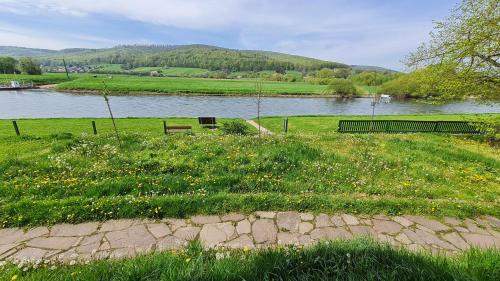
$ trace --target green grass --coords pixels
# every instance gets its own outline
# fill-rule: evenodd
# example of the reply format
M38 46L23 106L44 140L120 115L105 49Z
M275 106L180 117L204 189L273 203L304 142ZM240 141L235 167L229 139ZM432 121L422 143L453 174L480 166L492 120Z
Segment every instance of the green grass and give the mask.
M68 81L67 77L65 73L45 73L41 75L30 75L22 74L14 75L12 74L0 75L0 84L10 83L11 80L15 80L27 83L32 82L37 85L54 84ZM74 79L80 76L78 74L70 74L70 79Z
M48 119L18 119L17 124L22 134L30 136L45 137L57 134L70 133L75 135L88 134L93 134L92 121L96 121L96 126L99 134L109 134L114 133L112 122L110 118L50 118ZM166 118L121 118L115 119L119 132L125 134L147 132L148 135L157 137L163 135L163 121L166 121L168 126L183 125L189 125L193 127L192 131L196 133L214 133L215 131L200 127L196 118L181 118L170 117ZM10 120L0 120L0 137L7 137L12 136L16 133ZM231 118L216 118L219 125L233 119ZM257 132L257 130L250 126L253 131Z
M0 280L10 280L16 275L18 280L44 280L48 281L79 280L91 281L104 280L108 281L127 280L160 281L173 280L250 280L312 280L384 280L391 281L420 280L461 281L500 280L500 252L491 250L487 251L470 250L460 255L453 257L432 256L422 253L412 253L405 250L397 250L389 246L376 244L368 240L356 240L348 242L335 242L325 243L309 248L302 249L291 247L247 252L243 251L203 251L198 244L191 244L186 251L148 255L131 259L115 261L99 261L86 265L61 265L51 270L51 265L42 265L37 269L30 268L26 271L10 264L0 268Z
M98 70L104 72L108 71L111 72L117 72L124 71L122 64L97 64L99 65L95 65L97 71Z
M178 77L192 77L199 76L208 75L209 71L210 70L199 68L193 68L173 67L168 67L170 68L165 68L161 71L163 75L167 76Z
M361 85L355 85L355 86L362 95L368 95L372 94L377 93L379 86L375 86Z
M338 120L371 120L371 116L292 116L288 118L288 134L303 133L326 133L335 132L338 128ZM500 120L500 114L419 114L415 115L381 115L375 116L374 120L414 120L431 121L435 120L444 121L482 121L490 119ZM283 121L284 117L261 117L261 125L274 132L282 132L283 128Z
M64 90L103 90L103 80L110 90L117 93L141 92L164 93L188 93L211 94L253 95L255 92L255 81L251 80L231 80L192 78L152 77L140 77L121 75L115 75L112 79L102 76L95 78L91 76L87 76L71 81L59 84L57 89ZM325 94L326 85L315 85L299 82L282 82L262 81L262 87L263 93L272 95L275 94Z
M255 136L225 136L213 131L196 129L193 135L181 134L162 136L161 119L121 119L117 121L121 134L121 145L114 139L109 121L98 120L98 128L106 131L96 136L90 134L90 120L71 119L19 120L23 137L15 137L10 120L0 122L0 226L17 226L138 217L182 217L193 214L205 213L250 212L258 210L291 210L321 212L334 212L443 215L469 217L485 214L500 216L500 180L499 176L500 160L498 149L469 137L427 134L357 135L331 133L309 134L291 134L287 137L273 136L258 141ZM170 124L193 124L193 119L168 119ZM158 214L154 210L159 206L163 207Z

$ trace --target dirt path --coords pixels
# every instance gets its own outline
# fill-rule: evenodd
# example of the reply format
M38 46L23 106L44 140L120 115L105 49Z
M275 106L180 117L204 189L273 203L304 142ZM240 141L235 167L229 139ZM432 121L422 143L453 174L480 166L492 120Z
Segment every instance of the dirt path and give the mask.
M264 135L270 135L274 134L272 132L265 128L261 125L260 128L260 132ZM252 120L246 120L246 122L254 127L258 130L259 130L259 124Z

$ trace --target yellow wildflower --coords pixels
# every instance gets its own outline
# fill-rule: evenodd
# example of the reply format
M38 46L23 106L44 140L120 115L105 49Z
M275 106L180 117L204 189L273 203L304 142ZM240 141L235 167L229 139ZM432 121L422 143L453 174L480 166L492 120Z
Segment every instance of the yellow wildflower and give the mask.
M11 278L12 281L15 280L17 280L18 276L19 275L13 275Z

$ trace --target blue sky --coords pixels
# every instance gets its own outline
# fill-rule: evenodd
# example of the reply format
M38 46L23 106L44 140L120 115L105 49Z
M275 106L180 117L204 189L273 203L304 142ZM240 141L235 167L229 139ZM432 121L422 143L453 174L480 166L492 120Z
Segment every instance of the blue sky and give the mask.
M0 0L0 45L7 45L54 49L77 47L97 48L125 44L191 44L195 43L215 45L228 48L269 50L307 56L350 64L375 65L404 70L401 60L405 55L427 39L432 27L432 21L445 19L458 0L303 0L145 0Z

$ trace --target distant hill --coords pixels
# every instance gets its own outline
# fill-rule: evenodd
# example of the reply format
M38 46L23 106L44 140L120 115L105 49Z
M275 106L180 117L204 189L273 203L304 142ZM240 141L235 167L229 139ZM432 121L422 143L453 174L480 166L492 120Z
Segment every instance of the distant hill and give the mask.
M27 48L23 47L7 46L0 46L0 56L4 56L17 57L15 58L28 56L33 57L46 56L57 53L58 51L46 49Z
M56 59L64 57L68 64L85 65L108 64L122 64L124 69L131 69L139 67L181 67L198 68L231 72L240 71L258 71L267 70L284 71L288 70L305 71L317 70L323 68L349 68L346 64L275 52L252 50L237 50L205 45L123 45L110 48L94 49L65 49L57 51L53 50L23 48L19 47L0 47L0 56L11 56L15 57L30 56L37 58L45 65L60 65L61 61Z
M353 70L370 71L384 72L391 73L395 73L400 72L390 69L377 66L361 65L352 65L350 66Z

